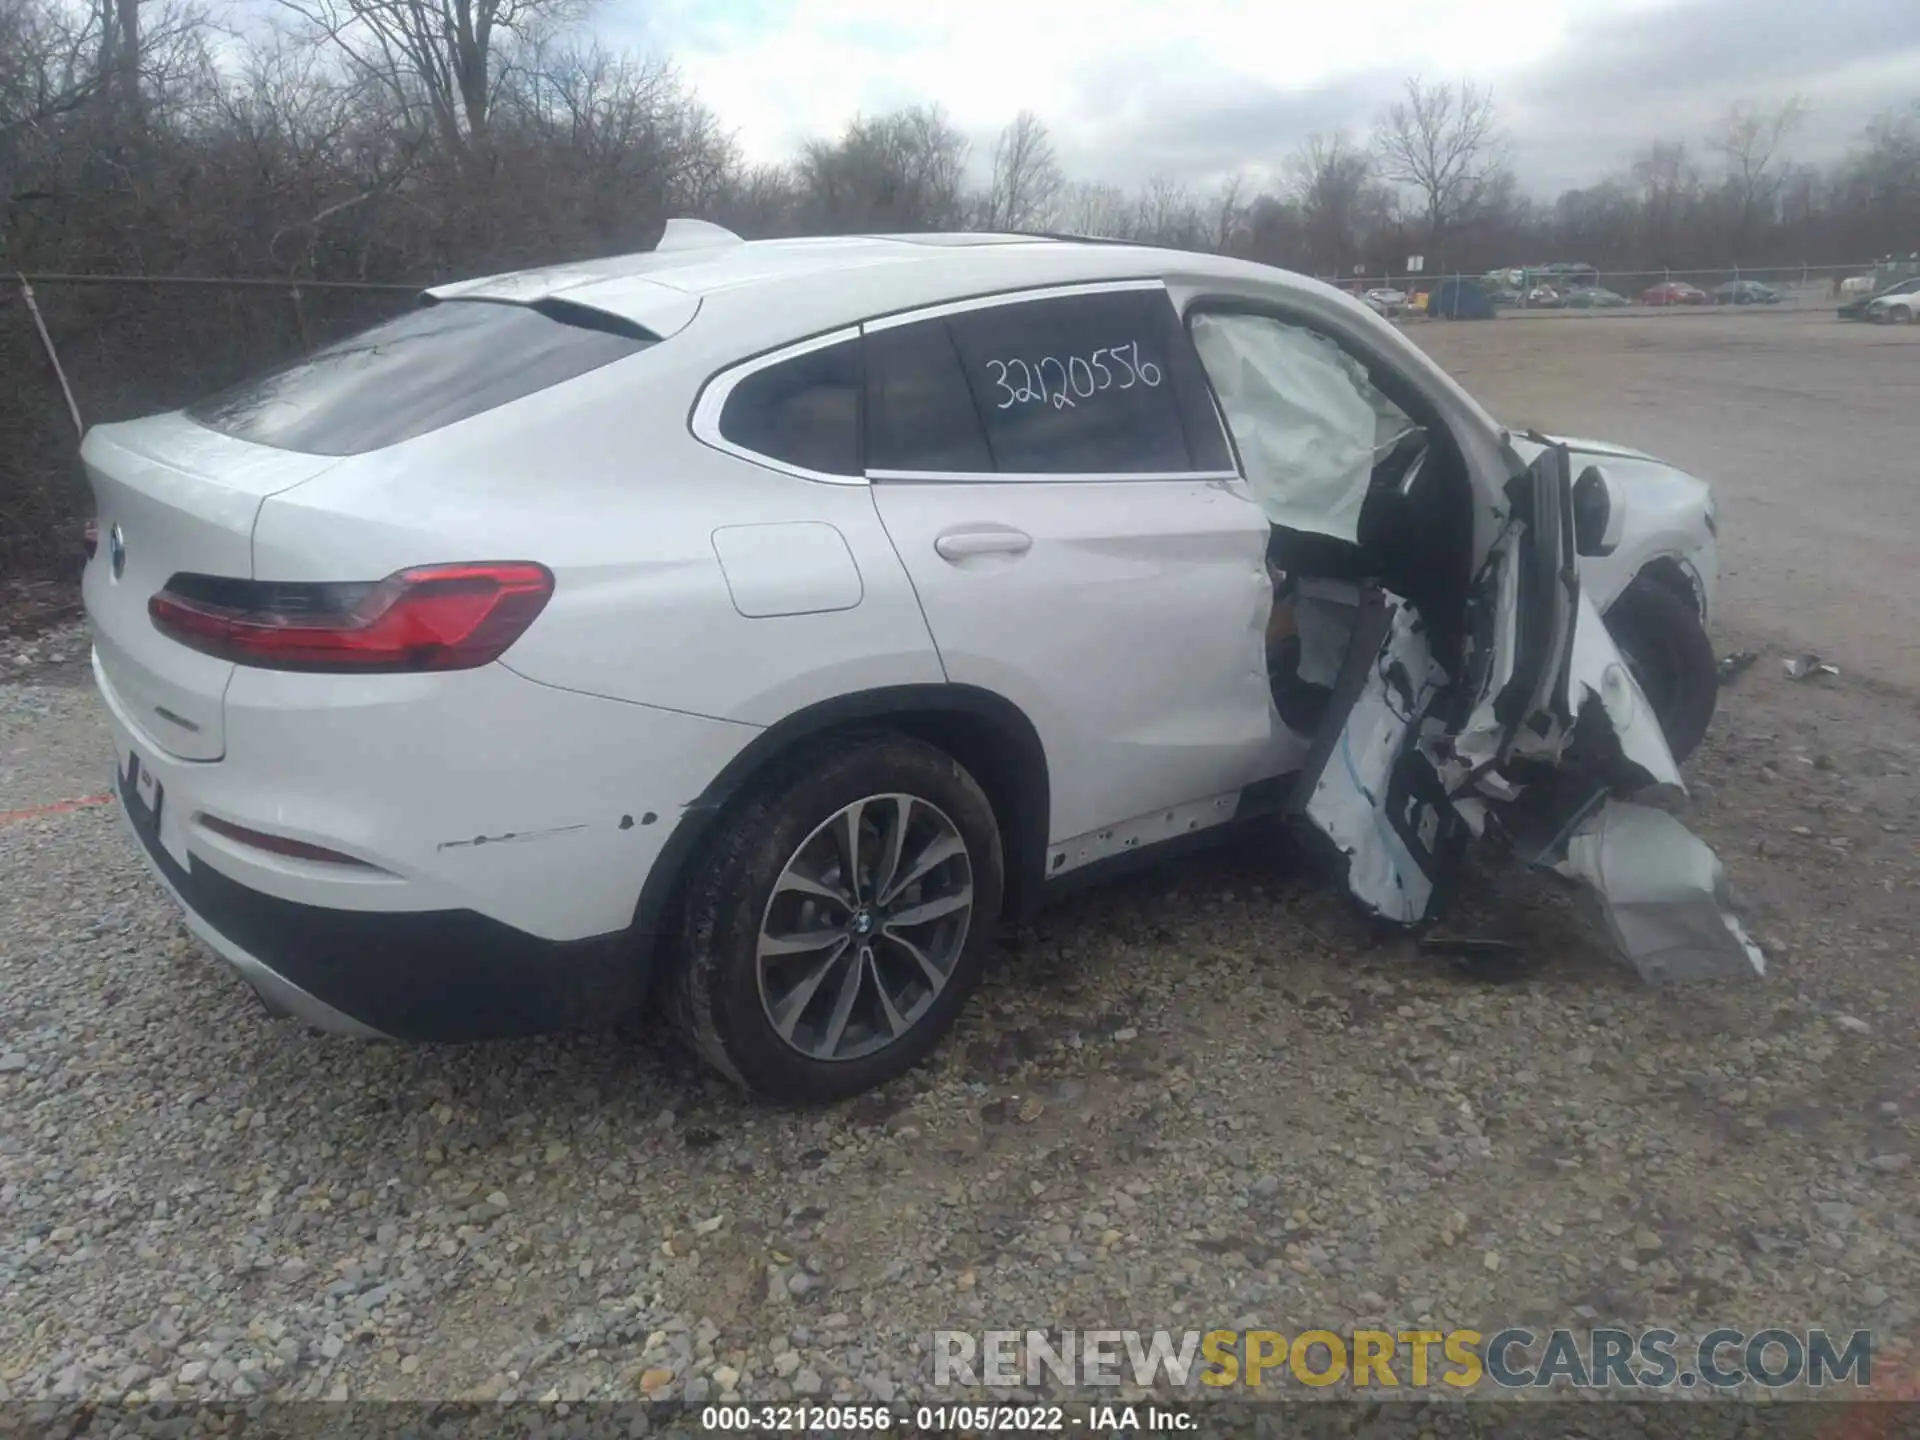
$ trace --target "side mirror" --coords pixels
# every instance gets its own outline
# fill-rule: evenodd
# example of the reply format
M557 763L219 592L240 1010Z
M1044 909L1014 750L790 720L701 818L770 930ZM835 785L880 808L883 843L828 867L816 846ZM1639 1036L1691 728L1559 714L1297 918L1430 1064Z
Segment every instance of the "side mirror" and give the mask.
M1598 466L1588 466L1573 485L1571 500L1576 554L1596 558L1612 555L1621 540L1624 527L1626 499L1618 480L1609 472Z

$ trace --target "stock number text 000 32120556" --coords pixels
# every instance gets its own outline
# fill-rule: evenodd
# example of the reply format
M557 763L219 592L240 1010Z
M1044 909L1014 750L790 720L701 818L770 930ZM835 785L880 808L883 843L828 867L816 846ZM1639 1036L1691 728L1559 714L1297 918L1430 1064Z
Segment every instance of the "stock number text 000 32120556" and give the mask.
M1158 387L1164 378L1161 368L1150 359L1141 359L1138 341L1070 357L1045 356L1031 362L1021 358L991 359L984 362L1003 398L995 408L1005 410L1023 403L1051 404L1055 409L1065 409L1109 390L1127 390L1139 385Z

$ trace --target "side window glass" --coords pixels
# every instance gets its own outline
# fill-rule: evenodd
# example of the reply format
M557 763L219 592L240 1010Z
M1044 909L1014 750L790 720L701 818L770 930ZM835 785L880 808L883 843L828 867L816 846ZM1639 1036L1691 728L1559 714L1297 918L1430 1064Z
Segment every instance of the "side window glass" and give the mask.
M985 431L995 468L1001 473L1129 475L1226 468L1225 448L1201 385L1196 395L1187 344L1168 296L1156 289L1026 300L950 316L946 322ZM1212 428L1214 448L1197 463L1188 437L1190 407Z
M944 319L933 319L870 331L865 338L867 466L870 470L928 471L989 475L995 467L962 367Z
M1202 312L1191 321L1193 341L1227 418L1250 487L1273 525L1356 541L1360 515L1378 461L1421 429L1373 385L1364 366L1326 335L1264 315Z
M862 474L860 408L863 383L860 343L857 339L844 341L764 367L744 377L729 393L719 420L720 435L731 443L771 459L825 474L856 476Z

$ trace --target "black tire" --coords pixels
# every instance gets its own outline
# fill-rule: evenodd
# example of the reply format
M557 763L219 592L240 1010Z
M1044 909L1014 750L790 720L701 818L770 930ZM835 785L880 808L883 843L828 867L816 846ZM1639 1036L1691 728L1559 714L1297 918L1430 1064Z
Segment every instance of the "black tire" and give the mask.
M1656 580L1637 578L1614 602L1604 616L1608 629L1654 709L1676 762L1687 760L1704 737L1716 710L1719 670L1712 644L1692 603Z
M980 786L960 764L933 746L902 736L883 734L842 738L798 755L732 813L692 880L687 897L683 952L669 985L669 1007L681 1035L701 1058L732 1082L775 1102L819 1105L861 1093L909 1071L932 1051L958 1016L984 967L1000 916L1004 890L1004 850L992 806ZM864 798L902 794L935 808L954 828L964 846L974 902L945 983L922 1014L896 1040L857 1058L825 1059L806 1054L780 1035L763 1000L758 947L777 883L824 823Z

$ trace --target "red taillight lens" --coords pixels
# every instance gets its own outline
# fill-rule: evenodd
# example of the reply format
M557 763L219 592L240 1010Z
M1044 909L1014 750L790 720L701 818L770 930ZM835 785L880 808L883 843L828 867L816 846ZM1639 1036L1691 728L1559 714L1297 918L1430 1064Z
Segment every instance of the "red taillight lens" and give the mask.
M82 542L86 557L89 561L93 559L97 553L99 538L99 527L97 519L91 518L85 522L83 527Z
M529 562L491 562L411 568L374 583L325 584L235 580L197 575L176 574L148 604L154 626L184 645L242 664L263 668L317 672L388 673L471 669L493 662L524 633L552 596L553 576L542 566Z

